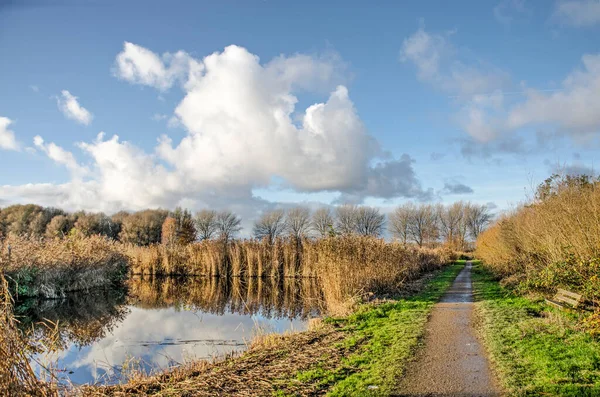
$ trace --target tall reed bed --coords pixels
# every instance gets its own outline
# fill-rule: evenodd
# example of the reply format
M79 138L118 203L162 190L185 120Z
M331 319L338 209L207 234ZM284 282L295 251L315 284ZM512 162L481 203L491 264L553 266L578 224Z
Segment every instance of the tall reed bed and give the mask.
M547 194L501 218L478 238L476 253L494 272L525 289L536 289L549 292L560 286L581 292L592 298L600 299L600 186L599 182L575 183L563 180L551 185L551 194Z
M253 277L295 277L303 275L300 266L300 258L303 252L304 245L310 242L291 239L277 239L273 244L256 240L238 240L226 242L215 240L204 241L186 245L153 245L146 247L127 245L122 246L124 254L128 257L130 273L134 275L147 275L170 276L179 275Z
M12 236L3 242L0 257L0 266L9 278L9 285L16 296L40 296L50 298L62 297L65 293L70 291L87 290L120 282L126 275L127 259L122 253L120 244L107 238L99 236L92 236L87 238L73 237L62 239L39 239L16 237Z
M13 302L9 291L8 282L0 270L0 386L0 394L8 396L53 396L58 395L53 384L39 380L29 362L29 354L35 347L26 339L18 328L13 312Z
M305 273L318 275L328 307L329 312L347 311L347 304L352 304L352 298L369 293L380 294L391 293L399 290L407 282L415 279L425 272L434 270L439 268L455 259L452 251L441 249L431 249L408 247L400 243L392 242L387 242L381 239L357 237L334 238L318 240L305 246L304 258L306 262Z
M289 278L312 278L317 279L329 309L341 302L348 302L349 298L366 292L379 293L393 291L401 287L403 283L414 279L424 272L438 268L454 259L451 250L418 248L371 237L352 236L338 237L311 240L277 239L271 244L264 241L251 240L235 241L226 244L218 241L206 241L185 246L170 245L158 245L147 247L127 246L124 251L130 260L130 273L145 276L183 275L226 276L249 279L254 278L284 279Z

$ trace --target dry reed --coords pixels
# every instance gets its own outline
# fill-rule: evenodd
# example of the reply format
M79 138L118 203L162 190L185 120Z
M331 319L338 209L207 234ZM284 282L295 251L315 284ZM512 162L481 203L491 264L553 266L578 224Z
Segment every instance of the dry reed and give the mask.
M9 278L11 290L20 296L40 296L48 298L55 298L64 296L67 291L88 290L92 288L109 285L120 281L124 275L127 264L127 258L121 253L120 244L101 236L94 236L86 238L75 237L64 239L36 239L11 236L3 243L4 249L0 250L0 267L4 269Z
M17 322L12 312L13 302L8 287L8 282L0 270L0 389L0 395L13 396L58 396L55 384L39 381L30 363L30 353L34 348L17 327Z
M556 194L521 207L500 219L477 239L476 255L481 259L499 275L525 289L533 289L550 292L560 286L576 290L596 299L600 297L600 185L596 183L581 185L558 185Z

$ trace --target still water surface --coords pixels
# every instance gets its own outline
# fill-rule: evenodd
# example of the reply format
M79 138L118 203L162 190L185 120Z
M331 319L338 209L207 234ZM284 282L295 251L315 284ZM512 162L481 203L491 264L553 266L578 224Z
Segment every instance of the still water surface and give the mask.
M322 298L314 281L289 279L278 281L256 279L188 278L184 279L164 278L149 280L131 279L126 290L99 291L89 294L74 294L63 300L55 301L25 301L16 307L24 327L35 330L32 337L39 338L50 333L49 328L39 323L46 319L58 324L61 345L57 352L39 354L35 366L40 370L40 364L52 363L58 369L61 379L75 384L94 383L112 383L120 381L123 366L133 362L146 371L163 369L193 359L208 359L244 349L256 333L298 331L306 329L308 319L319 315Z

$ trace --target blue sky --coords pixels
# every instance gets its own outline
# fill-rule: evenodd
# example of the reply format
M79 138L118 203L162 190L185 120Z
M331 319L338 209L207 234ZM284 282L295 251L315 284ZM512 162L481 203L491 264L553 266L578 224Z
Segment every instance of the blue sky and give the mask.
M183 1L29 1L0 2L0 170L0 205L27 201L73 209L113 211L149 207L229 207L250 218L263 209L283 203L332 204L352 201L389 208L407 200L441 201L468 200L505 209L525 199L531 188L560 166L573 173L597 169L600 128L600 3L596 1L478 1L368 2L346 1L312 2L256 1L199 2Z

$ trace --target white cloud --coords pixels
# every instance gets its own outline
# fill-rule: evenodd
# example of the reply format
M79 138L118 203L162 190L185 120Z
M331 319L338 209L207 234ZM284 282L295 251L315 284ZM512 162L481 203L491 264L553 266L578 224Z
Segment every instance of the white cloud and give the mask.
M72 153L59 146L54 143L50 143L46 144L41 136L38 135L34 137L34 145L45 153L46 153L48 157L57 163L65 166L72 173L74 177L82 177L89 171L84 167L80 166Z
M445 34L429 33L421 27L415 33L404 40L400 53L400 61L413 63L417 70L417 75L420 80L429 84L439 90L459 97L464 100L476 95L482 95L509 86L510 80L508 74L492 66L479 61L472 66L460 59L461 53L449 40L449 33Z
M184 51L179 51L174 54L166 53L160 56L145 48L129 42L125 42L123 51L118 54L116 58L114 72L116 76L133 84L148 85L163 91L170 88L177 81L184 81L189 73L201 73L202 69L202 65L198 63Z
M39 91L39 87L36 85L31 85L29 86L32 91L36 93L40 92Z
M58 106L62 113L68 118L76 121L80 123L85 125L89 125L93 119L93 115L85 108L79 104L78 97L73 96L69 91L63 90L61 93L61 97L57 97Z
M600 54L588 55L582 57L583 68L572 72L562 83L562 91L548 93L540 92L534 89L526 90L527 96L526 100L513 106L509 113L507 124L508 129L516 129L533 124L549 124L561 131L577 139L584 139L600 133Z
M14 132L7 127L14 122L12 120L6 117L0 117L0 149L11 150L19 150L20 146L16 140Z
M557 20L564 24L579 27L589 27L600 23L600 0L570 0L568 1L557 1L553 17Z
M494 141L502 143L497 145L490 145L485 151L500 149L517 149L520 139L508 136L527 128L541 128L548 135L547 131L553 131L553 136L566 135L580 142L587 142L591 139L597 138L600 132L600 54L587 54L582 57L583 67L574 71L565 78L560 89L540 90L529 88L523 82L519 91L506 92L501 88L510 86L510 80L507 74L492 66L485 66L477 60L473 67L459 58L459 53L445 35L431 34L421 28L403 42L401 53L401 61L413 63L416 67L418 78L442 91L453 95L453 101L458 110L455 119L461 127L471 138L474 144L489 144ZM472 153L480 151L472 147L467 152Z
M91 161L85 181L74 179L65 185L0 186L0 196L11 198L18 196L31 201L56 201L72 208L111 211L122 209L138 209L161 206L170 208L180 203L195 203L199 207L230 208L245 216L254 216L257 210L269 204L253 195L253 190L270 186L276 181L276 185L299 192L331 191L352 194L360 197L424 197L427 193L423 191L413 168L414 161L407 155L395 160L384 153L363 124L345 86L339 84L343 78L343 63L335 56L280 56L265 64L244 48L232 45L199 61L181 53L160 56L142 47L127 42L123 51L117 55L117 75L128 81L164 90L179 82L184 95L172 116L188 134L178 141L166 135L161 136L153 152L147 152L115 136L106 140L102 132L95 141L78 144ZM303 110L297 109L298 95L307 91L317 94L327 92L326 99ZM75 171L80 167L72 156L55 148L53 158ZM38 140L49 155L51 147ZM185 57L188 66L181 66Z
M481 142L486 142L495 138L499 132L495 121L491 120L490 110L494 110L492 114L501 112L503 97L502 89L511 86L509 74L493 66L478 60L471 64L462 58L468 58L449 41L450 34L442 34L428 33L422 26L415 33L404 40L400 53L400 61L412 63L416 67L417 77L422 81L445 93L450 94L459 110L455 118L460 126L474 139Z

